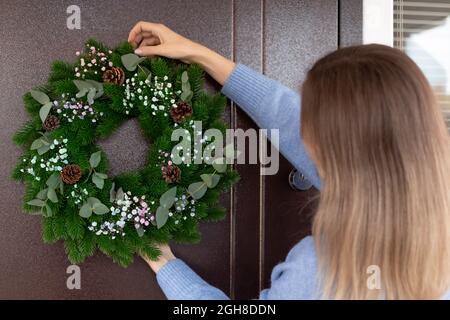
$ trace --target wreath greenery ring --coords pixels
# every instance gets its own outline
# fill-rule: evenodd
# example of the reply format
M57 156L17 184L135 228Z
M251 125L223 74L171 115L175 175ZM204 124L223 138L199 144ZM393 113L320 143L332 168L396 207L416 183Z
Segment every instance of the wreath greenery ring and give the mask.
M135 253L143 253L155 260L160 253L155 244L173 240L181 242L197 242L200 238L198 223L202 220L216 220L224 217L226 211L217 204L220 194L238 180L238 176L223 159L236 156L226 147L225 156L210 163L188 163L174 164L172 150L178 144L170 139L174 129L182 129L191 135L195 134L195 121L201 121L203 131L213 128L225 133L226 125L221 119L227 101L221 94L211 95L203 90L204 74L199 66L182 64L177 61L161 58L148 59L134 55L132 47L126 42L111 50L93 39L86 42L83 52L77 52L77 60L74 64L58 61L53 64L47 84L24 95L24 105L32 119L14 135L14 142L26 149L13 173L14 178L25 183L24 210L42 216L43 241L50 243L62 240L71 263L79 263L99 249L120 265L129 266ZM107 138L125 121L134 117L138 119L143 132L151 145L146 167L111 178L108 174L108 162L106 156L96 144L96 140ZM198 150L192 148L192 155L197 157ZM208 140L206 136L200 143L207 145Z

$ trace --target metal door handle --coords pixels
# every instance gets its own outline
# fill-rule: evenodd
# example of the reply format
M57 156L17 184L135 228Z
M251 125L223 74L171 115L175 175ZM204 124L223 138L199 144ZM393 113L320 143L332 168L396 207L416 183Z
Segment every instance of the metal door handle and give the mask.
M290 172L289 177L289 184L291 188L297 191L304 191L308 190L312 187L312 183L308 181L304 175L299 171L295 169L294 169Z

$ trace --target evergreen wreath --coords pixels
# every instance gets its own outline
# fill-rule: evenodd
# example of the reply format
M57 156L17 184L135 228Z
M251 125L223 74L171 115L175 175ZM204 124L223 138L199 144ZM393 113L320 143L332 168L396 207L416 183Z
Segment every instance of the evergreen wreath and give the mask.
M172 131L181 128L192 135L196 133L196 121L201 121L204 130L215 128L225 134L226 124L220 119L227 102L221 94L211 95L203 90L204 75L200 66L183 64L178 61L158 57L150 59L133 54L133 48L124 42L112 50L92 39L86 42L83 52L77 52L77 60L74 64L58 61L53 63L47 84L24 95L25 108L32 117L14 136L13 141L26 149L13 172L14 179L25 182L24 211L41 215L44 242L53 243L62 239L69 259L72 263L80 263L98 249L122 266L129 266L135 253L143 253L156 260L160 253L155 245L173 240L180 242L197 242L200 238L198 223L202 220L217 220L224 217L226 210L218 205L219 195L238 180L239 176L224 160L236 157L232 148L225 146L225 156L206 163L184 162L177 165L173 162L175 142L171 140ZM134 117L138 119L143 132L151 145L146 167L111 178L108 174L108 162L106 156L96 144L96 140L107 138L125 121ZM208 136L201 139L201 145L208 147ZM194 147L192 157L202 156Z

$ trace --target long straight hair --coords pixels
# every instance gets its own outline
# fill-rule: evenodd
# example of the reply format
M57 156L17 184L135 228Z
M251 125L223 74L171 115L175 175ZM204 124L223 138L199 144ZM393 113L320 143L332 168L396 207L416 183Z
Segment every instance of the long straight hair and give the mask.
M450 288L450 140L443 116L428 81L414 62L399 50L380 45L365 45L340 49L319 60L308 73L302 88L301 132L311 156L316 163L323 183L317 211L312 224L319 265L320 283L324 298L345 299L438 299ZM380 287L367 286L371 276L379 277ZM378 274L368 274L372 270L379 271Z

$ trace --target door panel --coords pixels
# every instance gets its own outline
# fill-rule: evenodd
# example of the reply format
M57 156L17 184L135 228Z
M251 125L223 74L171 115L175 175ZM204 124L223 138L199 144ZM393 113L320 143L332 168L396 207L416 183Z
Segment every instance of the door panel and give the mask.
M138 257L127 270L119 267L100 253L88 259L81 265L82 290L70 290L66 288L66 269L69 265L62 244L46 245L42 243L39 218L21 214L23 186L10 180L10 172L20 152L11 142L11 137L16 129L27 120L20 97L29 89L44 82L52 60L60 59L73 60L75 51L80 49L83 41L92 36L111 45L126 39L130 28L138 20L158 21L238 62L243 63L297 90L309 66L321 55L336 48L341 38L356 43L361 30L359 26L352 29L348 19L358 14L357 0L244 0L224 0L95 1L79 0L82 30L66 29L66 9L69 4L58 1L18 0L3 4L0 14L2 52L0 63L1 120L0 132L3 150L0 154L0 187L3 199L0 203L3 222L0 226L0 298L84 299L164 299L152 273ZM269 275L274 265L283 259L291 246L310 232L311 205L317 191L297 192L290 189L287 180L291 165L282 158L278 175L259 177L259 165L236 165L242 180L221 198L221 203L230 211L226 219L216 223L206 223L201 226L202 240L199 245L174 245L174 251L208 281L234 298L256 298L260 289L269 285ZM128 144L122 141L133 141L133 149L145 149L146 145L135 122L129 122L102 145L112 159L117 152L127 156L112 162L113 172L123 172L141 165L143 153L129 150ZM231 102L225 116L231 127L256 128L252 120ZM207 86L209 90L220 90L219 86L208 77ZM345 33L339 32L341 23L347 28ZM339 16L347 17L345 23L339 22ZM137 157L136 162L123 160Z
M265 60L264 70L266 75L281 82L297 91L309 68L316 60L325 54L336 49L338 41L337 22L337 2L325 0L317 1L267 1L264 38ZM316 194L314 190L302 192L292 190L286 181L292 167L283 157L280 161L280 169L277 175L267 176L263 180L264 204L263 214L264 218L264 230L262 259L264 260L262 274L261 285L269 286L270 273L274 265L283 260L291 247L310 232L310 205Z

